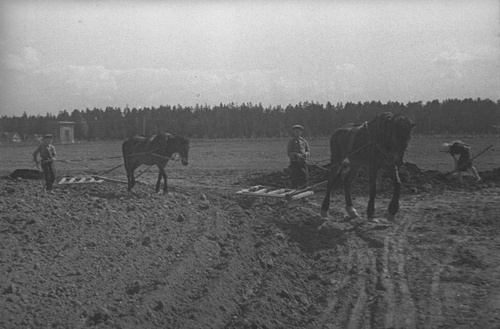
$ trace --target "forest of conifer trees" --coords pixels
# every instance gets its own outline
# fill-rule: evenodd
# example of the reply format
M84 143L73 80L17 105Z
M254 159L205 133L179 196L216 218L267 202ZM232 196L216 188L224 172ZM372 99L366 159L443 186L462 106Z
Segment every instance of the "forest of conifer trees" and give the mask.
M198 105L193 107L173 106L165 106L137 109L108 107L104 109L97 108L84 110L60 111L57 116L52 114L29 116L25 113L19 117L15 116L11 117L4 116L0 118L0 132L17 132L24 140L35 134L44 134L52 130L56 121L75 121L75 140L120 140L139 134L151 135L163 132L194 138L222 139L227 138L255 138L288 136L292 125L301 123L305 128L305 135L318 137L331 135L334 129L347 122L362 122L371 120L377 113L388 112L405 114L416 123L415 134L492 134L500 132L500 100L479 99L451 99L440 102L436 100L425 103L419 102L412 102L405 104L394 102L383 103L379 102L339 103L333 105L329 102L325 105L312 102L305 102L294 105L266 107L249 103L238 105L233 103L210 107Z

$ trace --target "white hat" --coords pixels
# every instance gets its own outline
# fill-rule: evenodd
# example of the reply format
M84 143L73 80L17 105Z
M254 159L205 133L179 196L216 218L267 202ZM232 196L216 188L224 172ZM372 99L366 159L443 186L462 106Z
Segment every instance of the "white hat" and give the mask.
M451 145L450 143L443 143L442 146L442 151L446 153L450 151L449 150Z
M303 126L299 125L295 125L291 128L294 129L299 129L304 130Z

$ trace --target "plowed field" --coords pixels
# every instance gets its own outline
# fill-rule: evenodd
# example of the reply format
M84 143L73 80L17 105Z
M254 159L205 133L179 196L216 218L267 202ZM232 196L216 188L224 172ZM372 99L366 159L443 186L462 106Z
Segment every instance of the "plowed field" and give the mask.
M182 168L176 162L168 167L170 190L167 195L154 193L155 168L141 177L145 184L138 184L130 194L124 185L116 183L58 186L52 194L44 192L39 180L0 179L0 328L393 328L500 328L500 168L477 165L485 181L475 186L469 176L462 185L431 165L428 171L422 163L413 166L403 188L400 211L395 222L368 223L365 218L346 219L341 191L334 192L329 219L318 216L324 191L319 187L313 196L295 202L236 195L237 190L259 183L279 184L282 174L277 168L261 168L253 162L256 158L270 160L277 156L275 151L242 156L240 148L221 148L215 154L225 159L217 169L211 165L214 152L193 144L190 168ZM60 159L80 164L82 168L58 162L59 175L88 175L112 168L115 163L103 163L100 159L113 153L96 154L97 146L88 151L95 160L82 151L71 153L62 145L58 150ZM356 184L354 206L363 214L367 203L366 180L362 174ZM382 180L375 211L383 219L390 197L390 186ZM3 174L18 168L31 168L10 155L12 166L0 168ZM30 155L31 148L16 148L3 153L21 152ZM124 180L123 168L108 176ZM235 156L234 168L228 165Z

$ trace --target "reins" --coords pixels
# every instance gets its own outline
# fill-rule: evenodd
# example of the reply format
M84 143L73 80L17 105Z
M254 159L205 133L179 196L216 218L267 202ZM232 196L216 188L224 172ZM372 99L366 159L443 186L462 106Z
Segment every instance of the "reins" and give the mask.
M175 160L175 158L172 154L171 157L166 157L155 153L151 153L151 155L156 156L156 157L168 160Z
M329 180L328 179L321 182L311 186L307 187L307 184L302 185L299 189L290 194L290 196L303 192L321 185L327 182ZM349 154L342 160L338 161L335 165L336 166L340 165L345 159L354 154L355 154L366 147L373 143L372 141L371 141L367 143L358 148ZM331 168L330 169L326 169L322 167L319 167L322 169L329 172L331 171ZM340 166L335 174L336 176L338 173L342 168ZM330 167L334 167L334 164L330 164Z
M152 154L152 152L154 152L160 149L160 147L159 147L157 148L156 148L150 151L146 152L135 153L125 156L128 157L132 157L140 155L148 154Z

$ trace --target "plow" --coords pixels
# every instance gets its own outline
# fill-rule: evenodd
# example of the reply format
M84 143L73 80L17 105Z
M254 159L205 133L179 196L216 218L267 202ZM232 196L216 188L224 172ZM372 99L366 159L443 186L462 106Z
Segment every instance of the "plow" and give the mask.
M290 200L295 200L310 196L314 194L314 192L310 190L281 189L277 189L258 185L250 188L244 189L235 193L242 195L256 196L260 197L275 198Z

